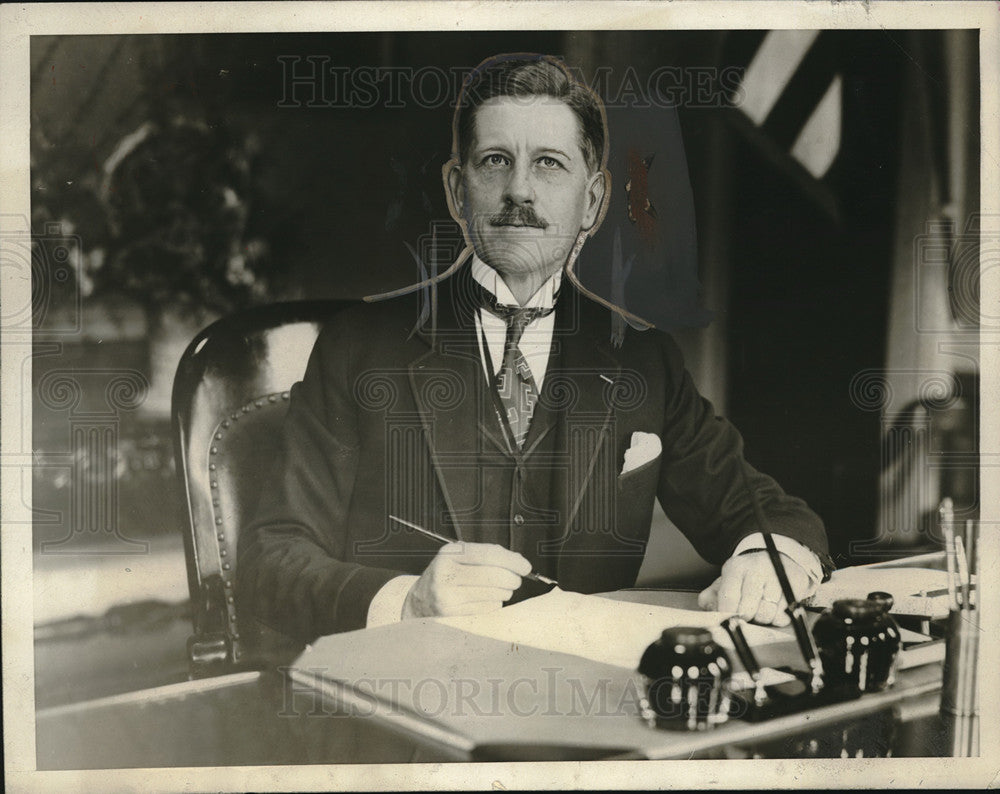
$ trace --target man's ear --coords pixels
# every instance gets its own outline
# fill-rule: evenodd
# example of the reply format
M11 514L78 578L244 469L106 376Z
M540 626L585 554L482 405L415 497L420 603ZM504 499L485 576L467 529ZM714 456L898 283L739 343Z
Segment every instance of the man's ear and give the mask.
M588 231L595 230L595 226L599 224L603 218L605 206L605 199L609 184L609 176L605 169L599 169L589 178L586 190L586 204L581 226L581 231Z
M461 166L454 158L444 165L442 173L445 191L450 212L454 220L459 223L463 222L464 202L464 189Z

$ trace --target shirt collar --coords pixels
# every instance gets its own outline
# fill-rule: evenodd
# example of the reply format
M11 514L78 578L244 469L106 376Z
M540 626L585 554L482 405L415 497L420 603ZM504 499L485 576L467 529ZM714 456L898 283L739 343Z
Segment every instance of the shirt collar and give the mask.
M518 302L515 298L499 273L481 260L475 253L471 265L471 275L478 283L493 294L501 305L517 306ZM523 306L547 309L554 305L556 293L561 283L562 271L560 270L547 280L529 299Z

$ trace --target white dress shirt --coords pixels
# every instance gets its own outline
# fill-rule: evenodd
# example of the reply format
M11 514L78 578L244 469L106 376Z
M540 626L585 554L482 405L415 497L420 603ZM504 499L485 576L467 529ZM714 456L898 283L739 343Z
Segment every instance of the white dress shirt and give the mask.
M533 376L537 389L541 392L550 352L556 314L552 312L526 325L518 346ZM502 368L507 329L506 321L482 307L476 315L476 328L484 374L488 382ZM500 275L474 255L471 266L471 276L482 286L496 297L499 304L506 306L519 306L517 301ZM552 307L562 278L562 272L558 271L529 298L523 307L547 309ZM484 335L489 349L492 372L487 370L487 361L482 349L482 342Z
M537 387L541 391L547 367L555 321L553 312L528 324L518 345L531 371ZM488 383L501 368L505 346L507 325L505 320L481 307L476 318L476 329L484 375ZM387 582L376 594L368 608L367 627L399 622L402 617L402 608L410 588L419 577L414 575L401 575ZM815 553L788 536L773 535L778 551L800 565L810 576L810 589L814 590L822 578L822 568ZM517 301L500 275L474 254L471 265L471 275L481 285L495 296L501 305L518 306ZM562 272L558 271L525 302L524 307L548 308L552 306L562 278ZM733 556L750 551L765 548L763 537L759 532L742 539L733 552ZM492 372L487 368L487 359L481 346L484 336L489 349Z

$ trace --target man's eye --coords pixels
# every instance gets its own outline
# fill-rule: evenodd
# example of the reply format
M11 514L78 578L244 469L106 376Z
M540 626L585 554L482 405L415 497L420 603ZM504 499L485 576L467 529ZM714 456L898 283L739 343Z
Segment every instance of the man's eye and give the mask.
M538 162L543 168L550 169L561 168L561 163L553 157L548 156L544 156L539 158Z
M483 161L485 165L496 167L504 166L509 164L509 160L504 156L500 154L489 154Z

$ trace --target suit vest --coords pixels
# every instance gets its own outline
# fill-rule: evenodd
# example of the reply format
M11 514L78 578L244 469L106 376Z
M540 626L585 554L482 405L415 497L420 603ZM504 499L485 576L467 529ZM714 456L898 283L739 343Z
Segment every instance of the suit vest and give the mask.
M553 461L558 459L557 416L543 401L537 406L522 450L517 455L496 443L503 435L499 417L493 409L491 385L482 377L475 398L485 414L483 425L496 433L489 436L480 431L481 443L478 447L475 464L481 475L472 504L456 506L457 521L463 528L463 537L474 542L495 543L520 553L530 561L535 571L550 577L556 577L558 556L551 548L551 541L558 539L562 531L561 512L553 502L555 478L566 475ZM511 601L517 601L546 592L551 587L526 579ZM558 356L551 353L548 366L549 373L558 368ZM551 550L545 551L547 540Z

